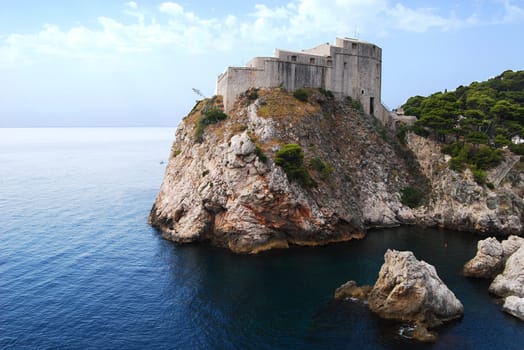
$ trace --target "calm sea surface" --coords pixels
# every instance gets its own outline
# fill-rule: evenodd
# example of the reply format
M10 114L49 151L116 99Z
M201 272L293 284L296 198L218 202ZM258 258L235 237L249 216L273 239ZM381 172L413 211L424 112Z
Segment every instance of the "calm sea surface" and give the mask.
M500 306L487 292L488 282L466 279L460 275L462 265L475 253L476 237L458 232L404 228L372 231L364 240L319 248L299 248L251 256L241 256L204 245L178 246L162 239L147 223L147 217L161 182L174 131L166 128L66 128L62 129L0 129L0 349L421 349L524 349L524 324L500 311ZM465 318L440 328L440 341L433 345L416 344L398 335L398 325L378 319L360 302L335 303L332 299L334 289L351 278L364 285L374 283L387 247L414 251L417 257L435 265L440 276L465 305Z

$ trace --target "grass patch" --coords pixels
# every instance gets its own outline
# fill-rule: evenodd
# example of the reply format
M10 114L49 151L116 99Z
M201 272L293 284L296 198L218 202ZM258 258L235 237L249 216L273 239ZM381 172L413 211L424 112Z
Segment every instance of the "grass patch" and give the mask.
M320 105L309 103L303 103L294 98L292 94L277 88L272 89L265 89L258 92L260 97L259 101L264 101L264 103L260 103L257 113L259 117L268 118L286 118L286 121L293 122L299 122L304 116L320 112Z
M181 150L177 149L175 150L173 150L172 153L172 158L174 158L178 156L181 152Z

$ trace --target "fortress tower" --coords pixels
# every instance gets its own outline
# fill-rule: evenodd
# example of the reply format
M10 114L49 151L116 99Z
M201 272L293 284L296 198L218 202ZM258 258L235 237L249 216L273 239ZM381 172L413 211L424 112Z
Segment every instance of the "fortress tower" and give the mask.
M381 102L381 80L382 50L374 44L350 38L336 38L336 45L326 43L310 49L298 52L276 49L273 57L256 57L250 60L245 67L228 67L217 79L217 94L223 96L226 113L230 111L237 97L250 88L268 88L281 86L290 91L303 87L322 88L332 91L338 99L347 96L360 101L366 113L373 115L384 124L388 121L389 113L383 106Z

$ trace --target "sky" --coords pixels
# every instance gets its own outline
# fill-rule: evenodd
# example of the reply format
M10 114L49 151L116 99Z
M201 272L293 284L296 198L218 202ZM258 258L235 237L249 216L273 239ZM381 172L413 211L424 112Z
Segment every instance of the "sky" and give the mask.
M509 69L524 70L524 0L459 0L453 1L397 0L298 0L168 1L142 0L130 1L108 0L0 0L0 127L123 126L176 126L200 97L192 91L197 88L207 97L214 95L217 76L229 66L242 66L254 56L272 56L275 48L299 50L313 47L326 42L334 43L336 37L352 37L374 43L382 48L382 101L388 108L395 108L414 95L425 95L488 79Z

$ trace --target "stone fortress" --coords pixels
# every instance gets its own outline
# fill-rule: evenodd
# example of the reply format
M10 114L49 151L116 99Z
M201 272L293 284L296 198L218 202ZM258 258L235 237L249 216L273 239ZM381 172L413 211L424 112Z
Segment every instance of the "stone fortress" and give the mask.
M385 125L399 119L405 118L388 111L381 103L381 84L382 52L381 48L371 43L349 38L336 38L335 46L326 43L310 49L298 52L276 49L274 57L256 57L250 60L245 67L229 67L217 78L217 94L223 96L226 114L231 110L236 99L240 94L251 88L261 88L282 87L290 91L305 87L326 89L331 91L338 98L349 96L353 99L361 102L365 113L373 115Z

